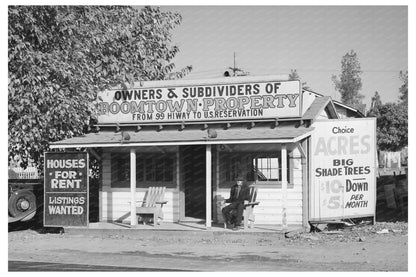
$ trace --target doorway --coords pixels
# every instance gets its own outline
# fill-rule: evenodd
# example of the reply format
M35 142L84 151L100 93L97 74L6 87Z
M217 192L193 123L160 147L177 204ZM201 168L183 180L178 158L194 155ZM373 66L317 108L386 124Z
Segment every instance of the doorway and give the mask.
M186 221L196 221L205 220L206 214L206 170L205 166L206 164L205 155L206 147L203 145L194 145L190 146L181 146L180 149L181 165L180 169L181 175L181 190L183 193L182 209L181 220Z

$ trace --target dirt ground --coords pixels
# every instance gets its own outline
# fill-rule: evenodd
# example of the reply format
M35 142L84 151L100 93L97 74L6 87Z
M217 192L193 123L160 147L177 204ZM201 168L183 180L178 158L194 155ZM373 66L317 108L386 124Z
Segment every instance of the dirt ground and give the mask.
M144 231L122 233L116 230L104 233L99 231L81 234L62 233L46 233L34 230L8 231L8 261L31 261L101 265L203 271L408 271L408 234L407 223L397 222L395 223L378 223L374 225L363 225L316 233L296 232L287 234L281 233L210 232L206 231Z

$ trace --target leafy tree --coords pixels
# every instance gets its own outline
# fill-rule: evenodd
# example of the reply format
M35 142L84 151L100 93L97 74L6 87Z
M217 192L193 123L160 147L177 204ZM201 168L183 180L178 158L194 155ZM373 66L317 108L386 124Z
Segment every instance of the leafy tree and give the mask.
M379 111L380 115L377 119L377 143L379 150L388 151L397 151L401 149L408 144L408 115L406 106L398 103L386 103L380 107Z
M179 51L178 47L171 44L171 30L181 23L181 17L178 13L164 12L155 7L146 7L140 10L125 6L8 6L8 97L9 123L8 136L9 160L18 160L24 168L30 159L41 167L43 152L49 150L49 142L55 141L83 134L96 117L95 104L97 100L97 92L112 86L142 80L155 80L180 78L193 69L189 66L176 72L172 60Z
M380 150L391 151L398 151L408 145L408 72L401 71L399 75L404 84L399 88L400 98L399 103L387 103L381 106L381 101L378 109L377 118L377 144Z
M364 95L359 93L362 87L362 83L360 75L362 74L360 64L358 60L357 55L352 49L350 52L345 54L342 58L341 65L341 73L338 78L333 74L332 79L335 85L335 89L339 91L341 95L341 102L345 104L350 106L357 107L361 105Z
M299 80L301 79L296 69L291 69L291 73L289 75L289 80L291 81L295 80ZM308 84L306 82L302 82L302 88L308 90L310 89L310 87L306 85Z
M291 69L291 73L289 75L289 80L293 81L294 80L300 80L300 77L296 69Z
M378 117L380 116L380 112L379 110L382 105L382 103L380 97L380 96L376 90L374 97L373 95L371 105L370 111L367 113L367 117Z
M403 104L408 105L408 72L407 69L404 73L404 71L400 71L399 77L403 82L402 86L399 89L400 96L399 97Z

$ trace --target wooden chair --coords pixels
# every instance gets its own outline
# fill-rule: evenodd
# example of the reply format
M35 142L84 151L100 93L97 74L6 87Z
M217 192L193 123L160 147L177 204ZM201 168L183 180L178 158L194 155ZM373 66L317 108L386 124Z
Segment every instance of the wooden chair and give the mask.
M136 215L145 214L153 214L153 222L154 226L161 223L157 219L163 219L163 214L162 209L163 205L167 203L167 201L164 201L164 196L166 187L149 187L146 193L143 201L136 201L142 203L140 207L136 207ZM145 220L143 220L143 223L146 224Z
M253 228L255 219L255 216L253 212L255 206L259 204L261 202L256 202L257 194L257 189L254 185L250 185L249 187L250 191L250 199L248 203L246 204L244 209L243 218L244 229L251 228Z
M256 202L257 194L258 189L254 186L254 184L249 185L250 195L249 202L244 204L243 219L243 224L244 230L247 230L247 228L253 228L255 219L255 216L253 212L254 211L254 207L258 205L261 202ZM226 228L226 224L224 221L224 228ZM223 204L222 208L227 205Z

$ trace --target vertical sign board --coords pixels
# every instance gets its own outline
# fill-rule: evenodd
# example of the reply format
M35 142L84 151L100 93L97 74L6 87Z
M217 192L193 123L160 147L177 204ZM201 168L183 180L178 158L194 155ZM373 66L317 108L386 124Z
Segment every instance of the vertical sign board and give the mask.
M45 153L44 174L44 226L56 227L67 226L88 226L89 221L88 216L89 212L88 207L89 184L88 183L88 154L85 152L54 152L52 153Z
M375 157L376 149L376 122L374 118L367 118L353 119L349 118L344 120L337 119L333 120L318 121L313 124L314 130L311 141L311 153L312 157L310 201L311 201L310 220L317 220L351 218L358 217L375 216L376 171L376 161Z

